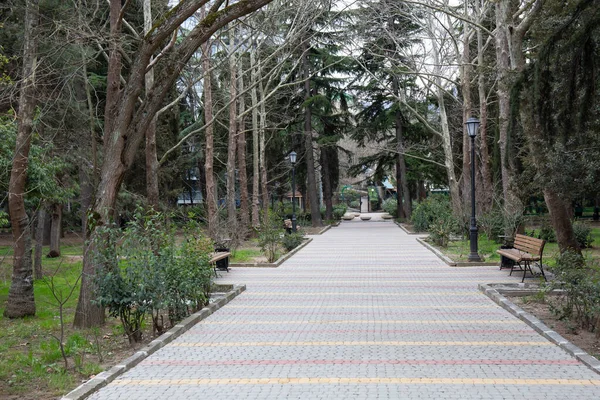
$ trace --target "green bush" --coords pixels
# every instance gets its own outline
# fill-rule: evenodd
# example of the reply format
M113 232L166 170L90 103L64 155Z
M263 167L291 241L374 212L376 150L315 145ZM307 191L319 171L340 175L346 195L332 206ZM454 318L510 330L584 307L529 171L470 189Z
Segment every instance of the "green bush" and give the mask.
M259 245L268 262L271 263L276 260L278 251L281 243L284 232L279 221L275 215L270 215L267 221L261 225L258 231L258 239Z
M414 228L417 232L425 232L429 230L430 225L440 218L444 219L448 217L452 218L452 214L449 197L443 195L432 195L417 205L412 214L411 220L413 224Z
M164 214L153 212L146 214L139 208L135 213L133 220L123 232L115 228L98 228L94 239L95 263L100 266L101 272L96 275L98 294L96 302L106 308L110 315L120 319L125 333L132 343L142 341L142 327L147 314L151 315L155 332L160 333L165 329L159 316L162 311L168 311L169 319L172 326L207 303L212 280L212 268L209 262L213 249L212 243L209 239L196 236L199 231L198 226L190 222L186 229L183 242L178 246L175 242L175 231Z
M503 213L499 210L494 210L489 213L483 215L478 218L478 222L483 232L490 239L492 239L498 243L500 243L503 241L499 238L505 234L505 223Z
M333 208L333 216L334 220L341 220L343 216L347 211L347 206L344 204L336 204Z
M549 289L559 289L564 290L566 296L558 296L552 304L551 310L561 319L570 318L575 319L583 329L599 332L600 328L600 268L596 263L586 260L581 254L567 251L558 257L556 265L553 270L556 279L549 285Z
M360 201L358 200L354 200L350 202L350 207L356 209L360 209Z
M397 216L397 199L395 198L389 198L385 200L384 200L382 204L382 209L387 213L393 216Z
M594 240L592 236L592 228L587 224L579 222L573 222L573 229L575 237L581 249L582 248L589 248Z
M544 240L549 243L553 243L556 242L556 234L554 230L550 224L546 222L542 226L539 231L538 238Z
M283 236L281 242L284 248L289 252L291 251L298 246L304 241L304 236L300 233L295 233L287 234Z

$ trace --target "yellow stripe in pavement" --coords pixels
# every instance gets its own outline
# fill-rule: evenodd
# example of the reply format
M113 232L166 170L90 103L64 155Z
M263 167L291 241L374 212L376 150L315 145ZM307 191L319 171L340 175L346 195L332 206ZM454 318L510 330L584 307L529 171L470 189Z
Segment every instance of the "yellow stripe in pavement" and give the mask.
M190 379L117 379L111 384L121 386L133 385L140 386L164 386L187 385L279 385L283 384L300 385L305 384L312 385L335 384L422 384L426 385L430 384L437 385L441 384L458 385L543 385L592 386L600 386L600 380L558 379L477 378L250 378L246 379L242 378Z
M519 320L325 320L309 321L303 320L281 321L258 321L254 320L250 321L210 321L206 320L201 322L204 325L231 325L235 324L248 325L275 325L298 324L376 324L449 324L524 324Z
M476 295L481 295L482 293L478 291L447 292L422 292L416 291L409 293L387 292L383 293L379 292L297 292L293 293L289 292L256 292L248 291L244 292L244 296L322 296L336 296L341 295L358 296L362 295L375 296L416 296L414 295L423 296L434 295L453 296Z
M327 282L332 284L345 283L373 283L373 285L395 283L408 283L415 284L426 283L435 284L458 283L481 283L481 279L473 280L444 280L441 278L437 280L395 280L379 279L379 277L365 277L352 280L341 280L335 279L335 276L331 276L331 281ZM311 280L295 280L289 281L285 279L277 280L269 280L251 279L254 277L248 277L247 281L251 281L257 284L286 284L291 282L292 284L305 283L315 284L324 282L322 281L329 276L322 276L317 279Z
M374 305L326 305L304 306L270 305L236 305L231 303L227 305L227 309L233 308L254 309L301 309L319 309L328 308L337 309L341 308L364 309L374 309ZM377 305L376 309L479 309L500 308L496 305L428 305L406 306L399 306L395 305L393 306Z
M274 347L287 346L385 346L553 346L554 344L548 341L527 342L497 341L472 341L468 342L464 341L315 341L313 342L217 342L213 343L207 342L199 342L195 343L183 342L172 343L171 346L178 347L253 347L270 346Z

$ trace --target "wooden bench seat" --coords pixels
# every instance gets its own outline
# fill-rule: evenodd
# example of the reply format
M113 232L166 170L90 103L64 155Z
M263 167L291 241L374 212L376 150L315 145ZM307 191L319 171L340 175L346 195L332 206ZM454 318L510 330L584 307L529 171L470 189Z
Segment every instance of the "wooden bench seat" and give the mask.
M231 256L231 252L215 252L214 255L209 261L213 266L215 277L217 277L217 269L216 262L222 260L227 259ZM225 270L229 272L228 264L229 266L228 260L225 267L226 268L219 268Z
M524 235L517 234L515 237L514 248L508 249L501 249L497 250L497 253L515 262L515 265L512 266L510 276L515 269L515 266L524 271L522 282L524 281L528 269L533 276L534 274L531 265L532 262L536 262L543 276L547 281L543 268L542 259L543 250L545 245L545 241L540 239L535 238Z

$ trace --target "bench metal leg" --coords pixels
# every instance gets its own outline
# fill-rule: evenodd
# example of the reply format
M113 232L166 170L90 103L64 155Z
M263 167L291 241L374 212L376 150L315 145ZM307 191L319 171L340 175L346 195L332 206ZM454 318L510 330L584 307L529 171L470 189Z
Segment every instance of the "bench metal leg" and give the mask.
M529 261L525 261L524 268L524 272L522 280L522 284L523 283L527 273L528 268L533 277L533 272L531 268L530 263Z

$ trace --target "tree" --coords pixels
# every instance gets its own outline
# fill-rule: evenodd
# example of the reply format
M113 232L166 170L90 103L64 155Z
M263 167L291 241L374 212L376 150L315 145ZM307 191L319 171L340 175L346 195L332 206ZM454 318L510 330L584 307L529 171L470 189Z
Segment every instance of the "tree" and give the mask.
M20 88L17 137L9 185L9 209L14 243L13 266L12 279L4 315L9 318L18 318L35 314L36 309L33 288L33 275L31 255L31 237L29 219L26 211L24 198L27 178L27 174L36 103L35 91L36 79L37 47L36 29L38 24L39 0L26 0L26 6L24 26L23 65L23 77Z
M523 67L513 86L511 102L515 105L511 128L517 130L517 120L529 146L529 153L536 171L536 182L542 190L552 224L555 230L560 251L581 251L575 237L570 217L571 201L586 193L598 193L597 185L600 169L598 148L589 144L597 142L600 129L600 121L594 111L600 104L600 79L597 73L600 69L598 54L600 47L600 2L596 0L580 0L566 6L560 2L548 2L540 17L532 28L533 32L532 42L540 44L529 57L530 63Z
M105 149L96 198L89 212L93 223L90 230L90 236L94 236L96 227L110 222L112 213L115 207L118 192L126 172L132 164L142 139L166 96L187 62L201 45L207 41L213 33L235 19L252 12L270 2L272 0L242 0L231 5L223 0L214 2L204 18L183 38L174 46L163 53L159 53L161 48L171 37L183 22L199 10L207 2L202 0L184 0L180 2L155 25L153 29L140 40L139 45L132 58L132 62L127 81L122 86L121 79L122 63L120 49L123 38L122 30L123 20L120 0L110 0L110 30L109 59L107 83L107 95L104 119L105 133ZM104 316L103 311L92 303L94 296L93 279L96 269L93 257L93 245L87 245L84 254L84 264L80 295L74 322L76 327L87 327L102 324ZM160 72L155 75L155 85L141 106L137 106L138 98L143 90L146 73L152 61L156 66L160 65Z

